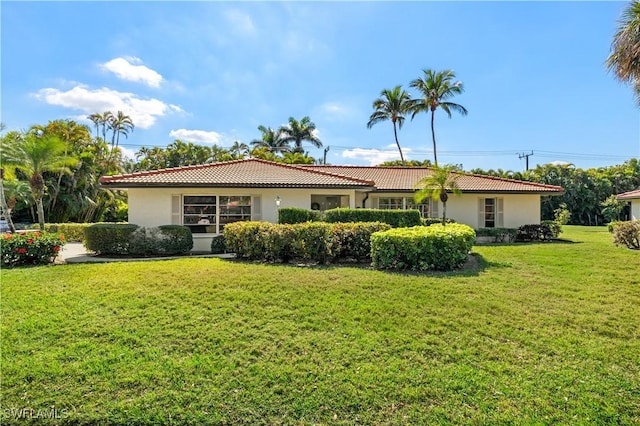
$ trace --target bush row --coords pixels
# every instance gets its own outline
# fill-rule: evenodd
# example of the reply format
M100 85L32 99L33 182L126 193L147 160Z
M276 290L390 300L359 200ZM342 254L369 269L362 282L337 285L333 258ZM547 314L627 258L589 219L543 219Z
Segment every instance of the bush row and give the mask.
M12 234L3 234L0 240L0 253L1 265L8 267L27 265L42 265L52 263L59 252L66 242L64 235L55 233L44 233L37 231L31 231L29 232L19 232Z
M492 242L496 243L507 242L514 242L518 235L520 229L514 228L479 228L476 232L477 237L488 237L492 238Z
M85 230L85 244L86 248L99 254L110 255L140 255L144 256L151 255L164 255L187 254L193 247L193 237L188 227L177 225L166 225L146 228L133 224L110 224L104 223L88 226Z
M336 209L328 210L324 212L324 221L331 223L364 222L379 222L386 223L395 228L400 227L410 227L422 225L421 216L419 210L396 210L374 209L360 209L338 208Z
M67 242L82 242L84 238L84 229L93 224L89 223L46 223L45 226L45 232L60 233L64 235ZM27 227L27 229L39 230L40 229L38 224L34 224Z
M619 246L625 246L631 249L640 249L640 220L633 221L623 221L615 222L612 227L612 231L614 236L614 243Z
M290 208L280 208L278 211L278 223L283 224L292 224L309 222L322 220L322 212L314 210L309 210L301 208L292 207Z
M476 233L470 226L459 224L451 224L447 226L437 225L395 229L371 234L371 250L372 264L375 268L382 269L411 270L419 271L430 270L451 270L459 267L464 264L475 241Z
M238 258L276 262L286 262L292 260L296 260L325 263L348 259L361 261L370 259L370 240L371 234L378 231L391 229L389 225L380 222L356 223L340 223L332 224L320 222L311 222L295 224L272 224L265 222L237 222L224 226L224 240L228 251L235 253Z

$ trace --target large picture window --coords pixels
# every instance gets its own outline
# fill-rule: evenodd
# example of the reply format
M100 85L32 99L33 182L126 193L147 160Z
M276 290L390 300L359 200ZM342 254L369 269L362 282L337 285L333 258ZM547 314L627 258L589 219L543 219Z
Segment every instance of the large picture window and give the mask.
M194 234L201 233L222 233L225 224L240 221L246 221L251 220L251 196L230 196L200 195L196 196L186 195L182 197L182 224L189 227Z

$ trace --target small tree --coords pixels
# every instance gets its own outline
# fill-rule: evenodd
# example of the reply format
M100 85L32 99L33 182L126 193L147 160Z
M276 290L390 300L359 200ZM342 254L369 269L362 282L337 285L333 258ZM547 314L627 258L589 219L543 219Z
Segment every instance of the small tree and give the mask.
M426 199L440 200L443 204L443 208L442 225L446 226L446 204L448 200L448 192L458 195L463 194L456 182L460 175L455 172L458 168L454 165L447 165L442 167L434 167L431 174L420 179L414 187L417 191L414 197L415 203L421 203Z
M610 222L616 220L620 220L621 213L623 212L626 202L617 199L616 195L610 195L607 199L599 204L603 207L602 209L602 213L606 220Z

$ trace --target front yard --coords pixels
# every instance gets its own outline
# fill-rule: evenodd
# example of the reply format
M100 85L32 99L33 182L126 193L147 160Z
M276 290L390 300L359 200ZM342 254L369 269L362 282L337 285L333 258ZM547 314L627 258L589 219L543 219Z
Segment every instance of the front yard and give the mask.
M453 273L396 274L355 267L304 267L263 265L213 259L189 259L142 262L51 266L1 271L1 423L25 424L23 418L56 417L55 423L66 424L466 424L631 424L640 422L640 252L615 247L605 228L567 227L563 236L573 242L484 246L473 248L481 267Z

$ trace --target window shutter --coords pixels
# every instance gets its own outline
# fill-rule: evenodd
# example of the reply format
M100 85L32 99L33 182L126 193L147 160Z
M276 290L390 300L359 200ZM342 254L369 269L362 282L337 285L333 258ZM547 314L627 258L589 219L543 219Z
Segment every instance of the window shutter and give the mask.
M485 226L485 211L484 213L485 205L485 198L479 198L478 201L478 228L484 228Z
M171 220L171 224L178 225L182 225L181 202L181 195L172 195L172 201Z
M261 221L262 219L261 202L261 196L252 196L251 216L251 220L254 221Z
M496 201L496 227L504 227L504 223L503 204L503 198L497 198Z
M429 201L429 217L436 218L440 217L439 210L439 203L437 200L431 199Z

